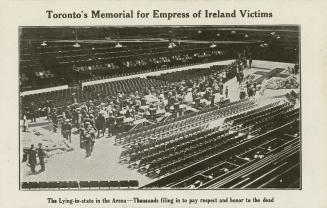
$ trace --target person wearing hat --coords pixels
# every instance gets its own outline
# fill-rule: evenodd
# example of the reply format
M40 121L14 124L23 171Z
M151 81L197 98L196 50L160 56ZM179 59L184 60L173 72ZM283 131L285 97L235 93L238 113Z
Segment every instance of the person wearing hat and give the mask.
M87 135L88 133L91 137L90 139L92 140L88 141L90 144L90 153L89 157L93 151L93 149L95 141L95 130L91 124L90 123L87 127Z
M85 135L86 129L84 127L84 123L81 123L79 131L80 133L80 148L85 149Z
M87 123L92 125L93 127L94 122L93 124L93 119L91 119L91 115L86 115L86 116L83 122L84 122L85 125Z
M243 99L245 99L246 95L246 93L244 87L241 87L240 93L240 97L241 101Z
M79 116L80 118L79 111L79 110L80 109L76 108L72 111L72 121L73 125L77 128L79 128L79 123L80 125L79 120Z
M84 142L86 153L86 157L92 156L91 155L91 147L92 139L90 134L88 133L86 133L84 138Z
M37 152L41 168L40 171L41 172L45 171L45 164L44 160L46 156L46 154L42 147L42 143L39 143L38 146Z
M89 124L86 128L84 135L84 142L86 153L86 157L90 157L93 150L93 148L95 141L94 142L95 137L95 133L93 128L91 124Z
M61 133L64 139L68 139L67 138L66 132L67 134L66 129L66 121L67 123L66 119L64 120L62 120L61 123Z
M28 157L28 162L31 169L31 172L34 173L35 173L35 167L37 162L36 155L37 153L34 147L34 144L31 144L31 146L29 150Z
M55 133L57 132L58 124L58 116L56 110L57 109L53 109L53 111L51 115L51 120L53 127L53 132Z
M69 119L67 119L63 122L62 127L62 131L63 137L71 143L71 135L72 125L70 123Z
M100 137L100 129L101 131L103 136L104 136L106 129L106 120L104 116L104 114L102 111L97 117L95 121L95 126L97 130L98 134L97 133L97 137Z
M27 132L28 126L28 120L26 115L24 113L23 118L23 132Z

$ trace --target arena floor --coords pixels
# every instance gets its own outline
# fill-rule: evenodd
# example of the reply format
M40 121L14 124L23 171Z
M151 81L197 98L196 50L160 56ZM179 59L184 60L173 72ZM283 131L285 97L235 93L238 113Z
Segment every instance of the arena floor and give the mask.
M56 149L50 152L50 156L46 161L46 171L39 173L31 174L28 166L24 163L20 164L21 181L53 181L96 180L138 180L140 187L154 180L144 175L140 174L135 170L128 168L126 164L120 164L118 160L123 147L114 145L114 138L105 136L98 139L95 144L93 153L91 157L85 159L85 151L79 148L79 134L72 134L71 151L66 151L68 148L62 141L62 137L59 130L57 134L50 131L45 118L39 118L36 124L30 125L29 132L25 133L21 132L20 140L21 148L26 147L31 143L37 144L39 142L47 142L51 143L51 148ZM275 69L280 68L284 69L288 66L294 66L294 64L283 63L263 61L253 61L253 68L244 70L245 76L249 74L254 74L258 80L262 79ZM258 97L259 106L280 99L283 99L283 95L291 90L265 90L261 98ZM229 89L229 98L233 101L239 99L239 93L240 89L235 78L226 83ZM198 65L194 65L189 67L183 67L177 70L185 70L192 68L206 67L219 64L227 64L229 61ZM283 77L283 70L279 70L277 76ZM216 121L211 125L215 126L220 124L220 121ZM143 77L150 74L142 74ZM300 90L293 90L297 92ZM38 166L36 170L41 167Z

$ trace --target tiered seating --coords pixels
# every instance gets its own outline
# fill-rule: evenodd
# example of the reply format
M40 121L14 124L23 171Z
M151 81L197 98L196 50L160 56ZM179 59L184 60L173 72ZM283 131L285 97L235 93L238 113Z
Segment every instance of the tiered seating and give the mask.
M153 138L160 139L160 138L174 133L179 131L183 129L191 128L202 125L211 121L216 120L223 117L249 109L255 106L256 104L255 100L248 99L246 100L242 100L231 103L229 106L219 109L216 107L206 109L203 111L201 111L181 117L175 118L174 120L170 120L154 125L155 126L144 127L144 129L138 129L138 133L134 133L128 132L127 134L123 134L123 137L119 135L116 139L116 143L124 143L125 145L138 140L139 137L144 138Z
M130 78L132 79L128 79L110 82L97 84L86 86L84 88L85 92L103 93L107 95L116 96L119 92L128 93L134 92L136 91L140 91L148 88L155 87L165 86L167 83L163 81L149 79L141 78Z
M167 49L164 50L166 51L152 52L159 49L151 49L151 53L146 53L142 54L135 53L135 54L126 56L126 55L119 56L116 54L110 54L110 57L95 57L87 59L82 62L78 63L73 61L76 71L85 73L86 72L91 73L95 76L115 76L125 74L127 74L144 73L142 72L161 70L166 68L183 66L202 62L205 60L210 61L221 59L223 57L222 53L219 53L215 50L208 50L207 48L189 49L182 48L178 50L179 51L174 50L175 53ZM178 53L182 54L178 56L173 54ZM202 52L194 52L195 50L200 51ZM200 54L206 54L205 57ZM72 64L71 62L66 64Z
M158 151L162 151L175 145L179 144L182 141L176 142L182 137L186 135L190 135L196 133L202 132L206 132L208 130L203 130L207 127L203 126L199 126L194 128L183 131L177 133L157 140L157 139L140 138L138 141L131 142L127 149L122 152L120 157L121 161L128 160L129 163L134 162L140 160L144 157L146 157L158 152Z
M239 168L232 171L223 178L219 180L214 180L203 185L204 186L210 188L224 188L231 187L235 188L239 186L247 187L252 185L253 183L248 182L248 183L239 184L239 177L243 175L247 175L250 179L252 175L259 175L259 171L262 174L269 173L265 175L267 176L272 173L271 168L267 165L273 166L273 164L280 163L283 161L289 163L296 163L294 160L298 159L298 155L291 157L295 154L299 152L300 144L298 137L291 142L284 145L272 151L267 153L264 158L257 161L253 161L253 163L245 164L246 168ZM257 176L254 181L252 182L258 182ZM282 169L280 165L275 169ZM281 170L274 172L275 175L277 173Z
M37 81L30 87L37 88L41 88L39 81L45 78L44 74L50 74L51 81L47 79L48 82L41 83L42 85L51 84L51 85L70 84L75 81L100 79L159 70L198 63L203 63L203 61L216 61L224 59L224 54L219 50L206 47L202 44L184 44L172 49L168 49L166 43L154 43L142 44L128 43L128 46L121 48L114 48L112 44L105 44L101 46L89 43L80 48L75 48L70 45L61 45L59 44L55 46L40 47L39 45L33 50L27 52L23 49L25 55L20 64L21 71L30 79L34 79ZM21 85L31 84L24 81ZM58 81L56 77L64 78Z
M263 132L276 127L284 123L298 118L299 113L299 109L293 109L293 106L289 103L278 104L280 103L278 102L269 104L260 108L243 113L232 117L225 120L233 125L240 126L243 128L250 128L252 133L258 133L258 131Z
M213 81L211 79L215 77L222 77L222 81L225 82L235 77L237 73L236 67L237 68L236 62L234 62L228 65L214 65L209 68L196 68L185 71L180 71L162 74L159 76L155 76L151 77L151 78L172 82L179 82L182 80L188 81L192 80L196 80L200 78L209 78L209 83L210 82Z
M195 68L185 71L181 71L173 72L162 74L160 76L156 76L152 77L161 80L173 82L179 82L182 80L191 80L195 78L203 77L207 77L214 74L221 73L227 69L227 65L215 65L205 69L203 68Z
M184 143L167 151L168 152L158 153L161 157L152 156L152 159L146 158L147 163L150 159L150 164L147 171L153 171L158 172L159 170L159 175L164 175L172 171L175 171L181 168L203 159L211 156L222 150L230 147L230 145L234 145L239 142L243 141L247 136L247 135L236 132L228 132L228 130L220 131L208 134L204 136L200 137L196 135L183 140Z
M293 120L286 124L281 123L278 128L272 130L254 137L246 137L246 133L243 139L239 142L223 145L226 149L212 153L209 157L200 159L202 153L196 153L187 158L181 160L177 160L166 166L158 166L158 171L162 174L170 173L147 185L143 188L165 187L178 188L188 188L197 181L201 181L200 186L193 186L193 188L237 188L252 186L252 182L258 182L258 175L264 175L272 177L281 170L289 167L299 162L299 156L293 153L299 152L299 138L296 133L299 129L299 123ZM219 145L219 141L227 141L223 139L215 142L210 146L205 154L210 153L209 148L215 145ZM272 172L272 166L276 166L276 171ZM248 180L244 180L244 175L247 175ZM260 180L262 185L267 181ZM231 131L225 135L234 134ZM237 132L233 132L239 136L242 136ZM192 165L191 161L197 161ZM184 163L188 163L188 165L183 166ZM288 163L283 162L288 161Z
M299 120L299 108L295 109L293 109L289 107L284 107L286 108L277 111L271 114L266 115L266 117L262 117L265 119L258 118L247 123L245 125L251 126L251 130L253 134L257 134L268 131L281 125L281 124L289 122L295 120Z
M44 104L47 100L51 100L52 104L57 107L64 106L66 106L72 104L73 102L72 94L75 93L79 93L80 95L79 89L69 88L67 89L59 90L35 94L22 96L22 100L23 106L27 106L32 102L34 102L38 107L42 108Z
M60 107L70 105L73 101L72 94L75 93L78 102L82 102L97 98L99 93L105 95L116 96L120 92L129 93L134 92L138 90L143 90L147 88L163 86L167 83L166 82L157 80L152 80L141 78L134 78L130 79L122 80L86 86L84 92L78 88L69 88L67 89L54 91L23 96L22 99L23 104L28 104L32 102L36 103L40 108L46 100L51 100L53 105L56 107Z
M254 114L266 111L268 111L274 107L278 107L279 101L266 105L262 106L263 107L255 108L255 109L240 113L241 114L237 114L230 117L226 118L224 122L226 123L235 124L241 123L241 122L244 118L245 120L247 116L254 115Z
M20 72L21 90L32 88L35 83L37 83L39 88L49 87L57 85L61 83L57 76L53 73L50 69L46 68L41 60L43 57L36 53L32 52L31 54L25 53L21 55L20 64Z
M127 67L131 67L137 63L137 57L144 56L146 55L149 62L156 63L167 63L172 60L181 61L181 56L170 56L172 49L168 49L167 46L156 47L157 44L149 45L142 49L138 48L144 46L135 47L131 46L120 48L115 48L111 46L104 48L98 49L97 46L90 46L85 49L73 50L66 50L56 54L56 58L59 64L85 64L90 63L93 61L97 61L101 63L106 63L111 60L123 60L120 65ZM207 48L202 45L194 44L185 44L172 51L185 52L197 51ZM204 53L205 57L210 57L212 53L205 53L197 52L195 55L197 57L204 58ZM220 55L216 50L211 50L216 52L212 54ZM166 56L169 55L169 57Z

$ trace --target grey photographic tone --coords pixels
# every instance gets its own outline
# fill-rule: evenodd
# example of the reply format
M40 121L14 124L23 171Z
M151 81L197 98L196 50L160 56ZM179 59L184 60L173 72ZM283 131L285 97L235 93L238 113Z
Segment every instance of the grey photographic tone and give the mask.
M176 189L301 189L301 76L300 53L300 27L293 25L276 25L224 26L161 26L23 27L19 28L19 87L20 111L19 118L20 190L39 190Z

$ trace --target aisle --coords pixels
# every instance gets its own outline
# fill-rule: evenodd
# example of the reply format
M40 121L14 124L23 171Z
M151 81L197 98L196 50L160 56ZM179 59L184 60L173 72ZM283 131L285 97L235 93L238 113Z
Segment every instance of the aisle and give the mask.
M94 148L93 154L89 158L85 158L85 151L79 148L79 135L72 135L72 146L75 150L59 154L55 154L47 159L46 167L46 171L34 175L30 175L30 170L26 163L21 163L21 172L23 181L76 181L87 180L85 181L94 180L138 180L141 186L151 181L151 179L145 176L140 174L136 171L128 168L124 165L118 163L120 154L123 149L119 146L115 146L113 137L109 138L107 136L97 139ZM35 169L38 171L40 167L39 166ZM59 133L56 137L60 137Z
M141 187L153 180L141 174L135 170L131 170L127 166L118 163L120 154L122 151L122 147L114 145L114 138L103 137L97 140L94 147L94 152L90 158L85 158L85 151L79 148L79 135L72 135L72 143L73 151L65 152L60 154L56 154L47 159L46 170L47 171L33 175L29 174L30 170L26 163L21 163L21 175L22 181L56 181L107 180L138 180ZM292 65L290 64L272 62L268 63L264 61L254 61L254 66L259 68L245 69L245 74L252 74L258 71L268 71L278 67ZM282 99L284 94L291 90L266 90L262 97L258 100L260 105ZM239 94L240 88L235 77L224 84L229 87L229 98L233 101L239 100ZM56 134L52 133L53 138L59 140L62 138L59 132ZM213 126L220 125L222 120L212 123ZM217 63L204 64L203 67L208 67ZM41 129L42 127L35 125L34 129ZM187 70L187 66L186 68L181 68L178 70ZM188 68L193 68L196 66L192 66ZM21 145L23 140L21 136ZM270 68L262 68L267 66ZM160 72L152 72L156 74ZM139 77L141 75L135 75ZM37 170L41 167L37 167Z

